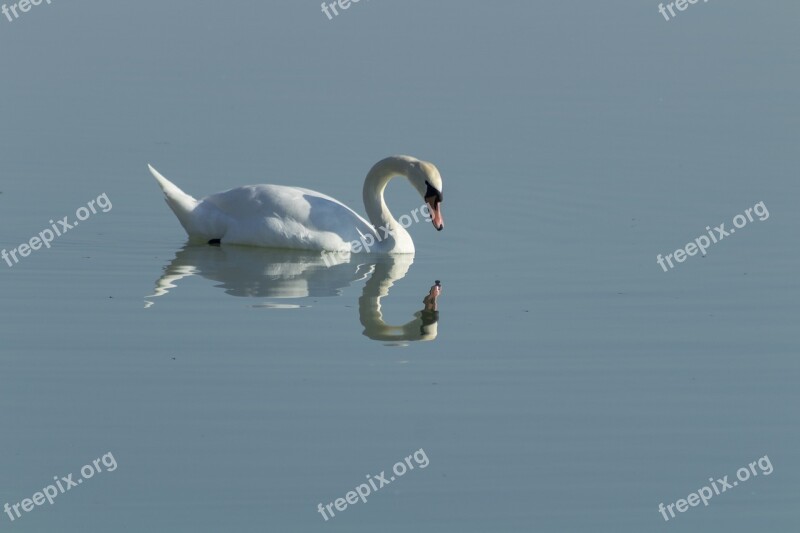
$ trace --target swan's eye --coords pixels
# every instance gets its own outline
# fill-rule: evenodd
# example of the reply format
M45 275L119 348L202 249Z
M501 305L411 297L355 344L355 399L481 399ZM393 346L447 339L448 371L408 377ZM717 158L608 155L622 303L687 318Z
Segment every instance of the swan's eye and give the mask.
M434 198L437 204L443 202L443 196L441 192L434 187L427 181L426 182L427 188L425 196L426 201L429 198Z

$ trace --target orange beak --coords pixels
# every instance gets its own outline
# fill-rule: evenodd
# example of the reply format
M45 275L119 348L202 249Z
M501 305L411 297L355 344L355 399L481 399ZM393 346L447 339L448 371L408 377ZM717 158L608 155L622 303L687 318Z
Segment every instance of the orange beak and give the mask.
M443 229L443 219L441 211L441 203L432 197L427 200L429 208L432 223L437 230L440 231Z

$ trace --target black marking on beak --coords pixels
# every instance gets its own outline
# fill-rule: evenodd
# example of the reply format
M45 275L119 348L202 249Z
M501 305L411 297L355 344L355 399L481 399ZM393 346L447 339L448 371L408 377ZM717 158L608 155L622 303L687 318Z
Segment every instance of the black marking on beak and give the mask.
M425 196L425 201L429 204L431 213L431 220L437 231L443 231L443 224L437 224L434 222L435 216L439 210L439 205L443 200L443 196L441 192L434 187L427 181L426 182L427 188Z
M426 180L427 191L426 189L425 198L427 202L428 197L429 198L433 197L435 204L437 204L443 201L443 194L439 190L434 187Z

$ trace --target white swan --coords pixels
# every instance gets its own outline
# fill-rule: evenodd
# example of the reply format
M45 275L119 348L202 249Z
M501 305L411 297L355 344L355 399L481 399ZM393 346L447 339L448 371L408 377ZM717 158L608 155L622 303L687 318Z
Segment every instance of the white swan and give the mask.
M149 169L163 190L168 204L188 234L190 241L252 245L268 247L323 251L395 253L414 253L414 245L410 235L400 223L394 219L384 200L384 191L389 180L396 176L405 176L427 203L430 219L438 231L444 229L440 204L442 200L442 181L439 171L433 164L408 156L391 156L376 163L366 176L363 189L363 200L369 222L340 202L324 194L303 188L275 185L255 185L239 187L198 200L185 193L148 164Z

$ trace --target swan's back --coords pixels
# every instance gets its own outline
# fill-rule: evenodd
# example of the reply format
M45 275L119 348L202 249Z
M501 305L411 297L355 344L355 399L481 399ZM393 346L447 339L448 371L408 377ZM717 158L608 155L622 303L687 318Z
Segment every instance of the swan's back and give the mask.
M277 185L250 185L236 188L209 196L200 201L195 211L199 218L215 222L211 227L206 229L201 238L218 239L225 243L311 250L349 250L351 241L360 239L359 231L365 234L375 234L372 226L351 209L332 197L308 189ZM209 238L209 232L218 235Z

